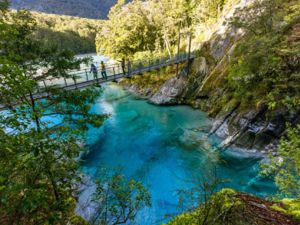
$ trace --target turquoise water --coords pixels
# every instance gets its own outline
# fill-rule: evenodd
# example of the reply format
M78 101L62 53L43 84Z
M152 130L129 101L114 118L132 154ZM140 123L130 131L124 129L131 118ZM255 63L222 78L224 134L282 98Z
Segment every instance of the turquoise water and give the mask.
M231 187L245 192L249 192L260 196L264 196L275 191L274 187L271 182L258 177L258 164L261 159L259 156L252 154L230 149L222 153L213 150L221 141L216 137L206 138L213 122L204 113L186 106L161 107L152 105L127 93L115 84L110 84L105 87L104 94L93 107L94 111L108 113L112 115L100 129L90 129L87 136L90 150L88 154L83 157L82 171L95 179L97 178L97 170L102 167L111 168L121 167L124 174L129 178L133 178L143 183L149 189L152 199L152 208L144 209L137 217L136 224L159 224L165 221L164 214L175 214L179 212L177 190L182 189L189 189L194 186L199 177L206 177L210 170L216 168L217 176L227 181L222 187Z

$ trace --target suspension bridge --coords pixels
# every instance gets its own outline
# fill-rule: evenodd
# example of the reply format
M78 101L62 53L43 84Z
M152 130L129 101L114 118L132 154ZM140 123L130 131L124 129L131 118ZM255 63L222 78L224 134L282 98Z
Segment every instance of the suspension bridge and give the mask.
M177 65L185 62L189 62L196 57L194 53L183 53L172 58L168 57L157 58L150 60L139 61L135 61L131 63L131 68L128 72L128 68L125 68L126 72L124 73L121 67L121 63L117 64L106 65L106 70L107 78L100 77L101 75L101 69L98 68L98 75L95 77L93 73L91 73L89 67L78 71L70 71L70 78L57 78L45 80L39 82L39 87L40 87L34 95L34 99L40 98L44 98L48 96L46 91L48 87L55 86L67 90L82 89L94 85L100 85L104 83L110 82L114 82L122 78L129 78L135 75L142 75L143 73L158 70L165 67L173 65Z
M120 63L116 64L106 65L106 71L107 77L105 78L101 77L101 69L97 68L98 75L96 76L90 72L90 68L84 68L80 70L76 71L69 71L69 78L56 78L39 81L38 87L35 93L32 95L33 99L41 99L49 97L49 93L46 89L53 87L57 87L66 90L71 90L87 88L87 87L95 85L100 85L107 82L115 82L122 78L129 78L135 75L141 75L144 73L154 71L168 66L177 65L177 70L179 64L187 62L187 69L190 65L190 61L194 59L196 54L190 52L178 54L173 57L165 57L157 58L149 60L145 60L135 61L131 63L131 69L126 68L125 74ZM0 110L6 109L6 106L0 104ZM30 99L30 96L27 97Z
M173 58L158 58L147 61L136 61L132 63L131 69L125 68L126 72L124 73L121 67L121 64L106 65L107 78L100 77L101 75L101 69L97 69L98 73L96 77L91 73L89 67L78 71L72 71L69 73L71 77L67 79L65 78L53 79L45 80L40 82L39 86L45 89L49 86L57 86L64 89L69 90L85 88L92 85L97 84L102 84L107 82L116 81L122 78L129 78L132 76L161 69L168 66L175 65L182 63L187 62L195 58L194 54L189 55L185 53L180 55Z

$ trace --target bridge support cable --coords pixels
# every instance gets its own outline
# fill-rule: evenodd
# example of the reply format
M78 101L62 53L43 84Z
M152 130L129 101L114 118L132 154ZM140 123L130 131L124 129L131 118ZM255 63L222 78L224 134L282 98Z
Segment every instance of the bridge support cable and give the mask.
M89 80L88 75L87 69L85 69L86 81L88 81Z
M190 68L191 64L191 54L192 36L193 36L192 32L187 32L189 33L183 32L182 33L179 29L178 41L177 50L177 55L174 60L176 65L176 77L179 77L179 63L186 60L187 62L187 71L186 75L190 74L189 73ZM182 39L182 36L185 36L185 38L188 34L188 50L187 54L186 52L181 54L180 51L180 47Z
M177 62L179 60L180 50L180 46L181 36L180 27L179 30L178 42L177 49ZM177 63L176 68L176 77L178 77L179 69L179 63Z
M192 37L192 33L189 33L189 42L188 53L187 64L188 62L187 69L187 76L189 75L191 63L191 51Z

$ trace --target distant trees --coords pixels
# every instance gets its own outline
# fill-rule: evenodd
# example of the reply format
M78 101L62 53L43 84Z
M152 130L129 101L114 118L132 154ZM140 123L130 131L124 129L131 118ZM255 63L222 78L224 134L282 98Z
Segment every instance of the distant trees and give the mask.
M38 29L36 29L34 33L34 37L45 43L47 46L55 45L62 50L71 50L76 53L90 53L96 51L96 47L95 42L96 32L100 27L103 21L75 17L47 14L33 12L33 16L36 20Z
M96 0L98 1L92 0L28 0L24 1L16 0L10 0L12 7L16 9L20 9L24 8L35 11L42 11L40 12L59 14L88 18L101 19L106 19L110 8L118 1L116 0Z
M50 14L47 14L32 12L32 15L36 23L36 28L32 34L32 37L38 40L43 44L48 47L55 46L62 50L72 50L75 54L86 53L91 53L96 52L96 43L95 45L96 32L100 27L103 21L97 20L66 16ZM16 13L16 11L10 11L7 15L12 15Z

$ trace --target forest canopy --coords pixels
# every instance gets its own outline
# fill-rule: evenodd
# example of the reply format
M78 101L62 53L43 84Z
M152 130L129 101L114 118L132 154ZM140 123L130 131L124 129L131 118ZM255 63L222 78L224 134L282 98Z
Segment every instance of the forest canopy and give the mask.
M96 51L95 42L96 31L101 27L102 21L98 20L67 16L40 13L32 12L32 14L37 23L38 28L33 35L39 40L43 41L47 46L56 45L60 49L64 50L68 49L78 54L81 53L90 53Z
M205 35L207 28L217 21L217 19L226 11L226 6L230 6L235 0L172 0L174 1L164 0L160 1L154 0L150 0L144 1L136 0L126 4L125 0L119 0L117 4L112 8L108 16L109 20L104 21L97 34L96 43L98 53L107 55L114 58L126 57L132 57L137 53L144 52L147 56L148 52L163 53L171 55L176 52L175 47L177 42L179 30L183 33L193 32L198 39Z

